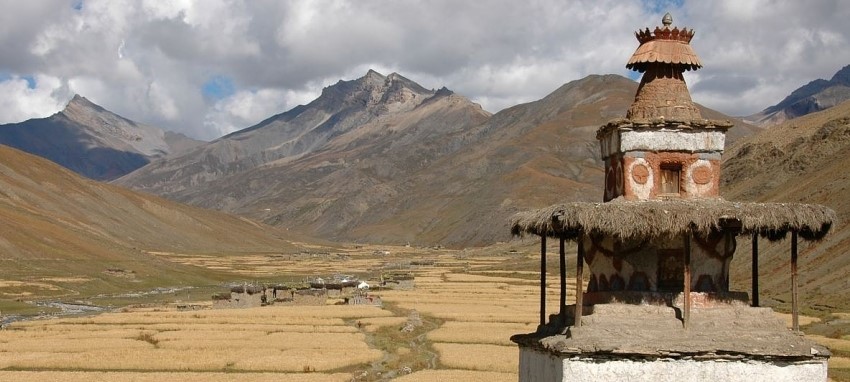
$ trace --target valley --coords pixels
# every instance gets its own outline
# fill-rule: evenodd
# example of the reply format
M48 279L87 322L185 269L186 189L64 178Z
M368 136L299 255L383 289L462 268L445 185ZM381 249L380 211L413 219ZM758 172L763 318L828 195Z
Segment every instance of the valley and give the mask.
M618 75L594 76L568 83L543 99L490 115L468 100L445 89L429 91L401 76L370 72L362 78L333 85L318 100L221 139L157 159L111 184L85 179L55 163L0 145L0 247L4 252L0 277L0 380L268 380L344 381L517 380L517 351L509 335L536 330L539 294L537 242L509 236L508 219L513 213L565 200L597 201L603 176L594 132L603 121L621 115L631 101L637 84ZM850 299L846 292L847 208L842 153L847 149L850 104L845 103L765 129L741 123L730 132L724 162L722 193L729 200L815 202L837 210L840 220L823 242L802 247L800 267L804 331L834 352L829 371L835 380L850 380L850 326L846 320ZM321 306L274 305L237 309L212 309L212 296L236 285L297 284L318 276L350 273L376 286L390 270L409 272L416 280L412 290L375 289L382 306L336 305L340 298ZM762 245L762 302L784 314L790 310L787 245L781 243ZM749 291L749 240L739 238L730 281L733 290ZM557 312L557 259L549 257L547 313ZM708 118L730 118L705 108L701 110ZM568 247L568 264L575 264L575 247ZM575 285L570 281L568 301L574 300Z
M256 279L272 283L313 274L356 273L376 286L379 269L405 270L415 275L415 287L410 290L374 290L383 300L383 307L340 305L310 306L269 306L239 309L178 310L179 305L207 305L212 288L168 293L155 300L134 303L96 315L15 322L0 330L0 380L57 380L80 381L104 379L137 380L185 380L384 381L481 380L510 381L517 380L516 346L508 340L511 335L537 329L539 292L537 243L527 240L478 249L456 250L377 246L345 247L346 260L322 263L320 269L308 262L282 262L268 277ZM845 312L820 313L816 316L802 316L803 328L817 341L833 349L830 372L837 381L848 374L850 340L846 339ZM245 261L243 255L196 256L174 253L160 253L155 256L171 263L229 272L233 280L267 271L259 262ZM547 313L557 313L557 257L549 257ZM732 289L746 290L750 280L733 280ZM574 301L574 283L569 279L567 303ZM568 265L575 262L575 249L568 249ZM736 259L733 268L748 262L745 257ZM790 326L790 315L783 315ZM557 244L548 251L557 252Z

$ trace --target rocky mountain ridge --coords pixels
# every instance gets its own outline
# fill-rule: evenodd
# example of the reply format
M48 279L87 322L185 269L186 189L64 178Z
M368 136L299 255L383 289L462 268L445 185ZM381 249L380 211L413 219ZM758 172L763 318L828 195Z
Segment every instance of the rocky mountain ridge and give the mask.
M744 118L747 122L761 126L775 125L807 114L827 109L850 99L850 64L838 71L830 80L816 79L795 90L778 104L767 108L759 113Z
M253 126L230 134L175 158L159 162L118 180L119 184L131 185L135 188L172 197L178 200L188 200L183 194L193 193L192 188L268 164L281 165L328 148L329 145L356 144L362 140L396 132L406 121L398 121L398 115L418 113L413 110L422 104L456 96L442 92L430 91L396 73L385 76L370 70L364 77L349 81L341 81L324 89L319 97L310 103L271 117ZM488 114L478 107L478 114Z
M63 110L47 118L33 119L19 123L0 125L0 143L46 158L89 178L100 180L112 180L143 166L153 160L191 148L202 143L182 135L132 121L111 112L93 103L80 95L75 95Z
M368 242L434 244L461 246L486 244L508 239L507 218L517 210L540 207L565 199L596 200L601 198L602 171L595 131L608 120L623 116L633 99L638 83L617 75L592 76L566 84L541 100L512 107L491 116L477 105L445 88L431 92L395 73L384 77L372 70L358 80L342 81L325 89L317 99L180 156L157 161L115 182L198 206L232 212L286 228L336 240ZM730 118L703 108L706 118ZM751 129L743 123L739 131Z

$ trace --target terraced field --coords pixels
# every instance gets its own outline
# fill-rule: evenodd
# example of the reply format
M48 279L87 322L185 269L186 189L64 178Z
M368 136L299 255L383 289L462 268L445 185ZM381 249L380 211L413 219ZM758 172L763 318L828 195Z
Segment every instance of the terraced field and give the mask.
M475 251L455 251L403 248L356 248L327 263L318 271L377 275L381 269L406 270L416 275L413 290L378 290L385 304L381 307L337 305L317 306L272 306L244 309L177 311L173 305L130 307L94 316L16 322L0 332L0 381L95 381L99 380L166 381L271 380L310 381L374 381L394 379L401 381L517 381L517 347L508 340L512 334L534 331L538 322L539 286L536 253L522 244L517 247L504 246ZM804 317L800 322L813 332L812 338L835 351L830 372L836 380L845 380L850 366L850 329L845 333L842 324L850 321L849 315L838 314L825 317ZM265 269L269 259L259 255L255 261L241 261L237 258L157 253L159 258L189 266L222 266L236 274L250 275ZM313 262L277 256L271 274L286 277L311 274ZM557 312L557 274L549 274L548 312ZM573 298L574 285L569 284L568 304ZM553 256L549 270L558 270Z

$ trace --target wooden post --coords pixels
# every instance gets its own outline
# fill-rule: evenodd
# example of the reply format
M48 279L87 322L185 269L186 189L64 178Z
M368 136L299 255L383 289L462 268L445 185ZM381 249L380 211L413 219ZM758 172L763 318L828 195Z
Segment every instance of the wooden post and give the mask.
M758 283L759 278L758 271L759 266L758 263L758 232L754 232L752 238L752 304L750 304L754 307L759 307L759 294Z
M792 299L792 329L795 331L799 331L798 308L798 291L797 268L798 251L797 244L797 230L792 231L791 264Z
M579 236L577 243L577 255L576 278L576 299L574 316L575 321L574 326L579 328L581 325L583 301L583 263L584 257L583 236Z
M546 321L546 242L546 238L545 233L541 238L541 248L540 285L540 326L545 325Z
M565 314L566 300L566 267L565 244L565 239L563 235L560 238L560 265L560 302L559 311L561 314Z
M686 330L689 325L691 302L691 271L690 267L691 247L691 232L686 232L684 236L684 276L683 295L684 299L683 314L683 325Z

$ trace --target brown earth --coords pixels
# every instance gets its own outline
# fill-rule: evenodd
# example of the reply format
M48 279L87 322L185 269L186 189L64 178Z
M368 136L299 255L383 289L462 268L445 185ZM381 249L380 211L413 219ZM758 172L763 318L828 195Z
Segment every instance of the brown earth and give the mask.
M218 253L263 251L288 252L300 251L303 247L295 242L298 238L281 230L238 217L179 204L157 197L86 179L47 160L4 146L0 145L0 226L1 280L14 280L24 286L48 278L56 289L68 294L104 292L160 286L207 282L217 277L215 272L163 261L144 252L154 251ZM33 291L17 290L21 296L31 295Z
M850 264L843 255L850 249L850 230L847 223L850 218L850 201L847 197L850 184L850 158L846 154L850 148L850 101L829 109L798 118L768 129L759 134L739 140L725 154L721 193L729 200L806 202L826 205L836 211L839 219L828 236L821 242L810 245L802 244L800 250L800 291L803 303L807 308L824 312L850 308ZM770 297L767 302L787 308L790 303L790 245L788 239L771 245L762 240L760 244L760 271L762 294ZM737 281L738 289L748 290L750 269L749 241L743 240L738 242L739 250L733 268L733 282Z
M117 181L122 184L202 207L231 212L315 236L340 241L427 245L474 246L509 240L508 218L517 211L542 207L563 200L597 201L602 199L602 165L595 135L598 127L609 120L624 116L634 97L638 84L619 75L594 75L565 84L541 100L509 108L491 116L467 99L445 89L433 93L398 75L383 77L371 71L365 77L331 86L317 100L216 141L183 156L153 163ZM728 140L749 134L756 128L740 123ZM719 113L701 107L703 118L731 119Z

